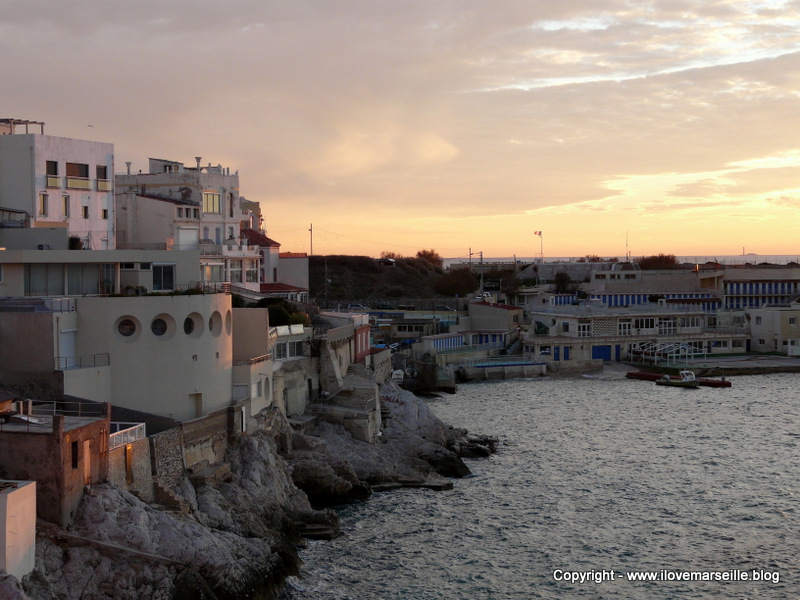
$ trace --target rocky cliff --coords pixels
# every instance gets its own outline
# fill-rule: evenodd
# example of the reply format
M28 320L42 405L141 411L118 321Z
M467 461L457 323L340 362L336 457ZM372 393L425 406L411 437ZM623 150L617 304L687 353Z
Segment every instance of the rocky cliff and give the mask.
M96 486L82 501L75 523L67 532L41 522L38 531L35 571L20 584L10 577L0 577L0 598L19 600L190 599L274 599L288 575L297 573L299 561L296 551L303 534L324 537L336 534L337 522L333 512L313 508L367 498L372 490L404 485L439 487L453 486L449 479L470 473L457 454L482 455L493 451L493 439L469 439L464 431L445 426L422 401L392 385L381 390L387 419L378 444L355 441L347 432L322 422L309 434L294 433L280 413L272 413L267 430L231 441L223 477L185 478L176 493L182 498L182 508L151 505L110 484Z

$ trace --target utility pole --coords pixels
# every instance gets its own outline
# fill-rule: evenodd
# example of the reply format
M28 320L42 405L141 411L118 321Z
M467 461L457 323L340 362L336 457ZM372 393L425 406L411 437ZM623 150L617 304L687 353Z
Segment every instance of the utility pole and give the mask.
M311 223L309 228L310 236L310 256L313 256L313 223Z
M469 248L469 256L470 272L471 270L471 259L473 255L480 255L480 289L481 295L483 292L484 282L483 259L483 252L481 251L472 252L471 248Z

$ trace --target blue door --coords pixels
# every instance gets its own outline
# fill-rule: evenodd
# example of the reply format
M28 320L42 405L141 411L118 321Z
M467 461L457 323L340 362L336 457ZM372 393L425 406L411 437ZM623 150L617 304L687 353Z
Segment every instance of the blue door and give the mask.
M616 361L620 361L621 353L621 349L620 345L616 345L615 348L615 359Z
M605 345L603 346L592 346L592 359L601 359L605 361L611 361L611 345Z
M564 349L564 359L565 361L569 360L570 356L570 348L569 346L565 346Z
M560 359L560 347L556 346L555 345L553 350L554 352L553 357L554 355L554 361L559 361Z

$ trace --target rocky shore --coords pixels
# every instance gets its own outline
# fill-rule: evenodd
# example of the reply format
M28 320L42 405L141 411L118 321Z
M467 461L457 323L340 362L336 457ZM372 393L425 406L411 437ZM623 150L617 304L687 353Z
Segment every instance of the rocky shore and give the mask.
M299 571L298 549L304 537L329 538L338 534L337 516L327 507L368 498L372 491L405 486L444 489L452 487L451 478L470 474L461 457L489 456L497 442L491 437L474 437L441 422L421 399L389 383L380 390L385 424L375 445L355 440L344 430L322 421L304 433L293 431L281 413L272 413L265 431L232 440L225 460L230 469L224 480L185 478L177 491L184 503L184 510L151 505L111 484L96 486L84 497L72 528L66 531L40 521L37 530L36 569L21 582L0 573L0 598L12 600L132 600L142 598L159 600L208 599L232 600L273 599L282 588L286 577Z

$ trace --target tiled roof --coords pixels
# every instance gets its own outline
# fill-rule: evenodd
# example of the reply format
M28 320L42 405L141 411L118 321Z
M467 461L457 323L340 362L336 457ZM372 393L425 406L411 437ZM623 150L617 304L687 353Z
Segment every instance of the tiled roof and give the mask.
M265 235L257 231L250 228L241 229L241 236L247 239L249 245L253 245L261 247L280 247L279 243L269 238Z

